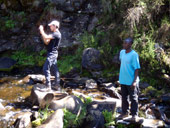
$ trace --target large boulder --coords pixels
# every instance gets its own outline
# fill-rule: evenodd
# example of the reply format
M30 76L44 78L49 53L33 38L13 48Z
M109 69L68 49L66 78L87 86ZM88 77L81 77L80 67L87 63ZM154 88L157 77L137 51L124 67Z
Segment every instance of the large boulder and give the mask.
M67 96L59 100L57 100L54 98L51 102L49 106L49 108L53 109L54 110L66 108L66 109L75 114L76 114L82 109L83 103L79 98L73 95L68 95L70 96Z
M31 91L31 95L30 95L29 99L33 106L34 105L38 105L42 108L47 107L45 106L50 104L49 103L55 98L58 93L59 92L51 91L43 91L41 90L45 88L45 85L41 84L37 84L35 85L34 86ZM61 94L57 96L58 98L56 99L59 99L64 97L68 94L64 93L59 93Z
M32 88L31 94L29 98L29 99L32 103L32 105L39 105L40 108L45 108L48 104L48 108L53 109L51 110L55 110L65 108L73 113L75 113L77 114L81 109L83 105L83 102L77 97L73 95L67 95L67 93L62 93L54 91L41 91L41 87L43 89L45 86L46 85L38 84L36 85Z
M83 51L82 62L82 67L89 70L101 70L102 69L102 65L100 61L101 57L100 51L97 50L93 48L88 48Z
M4 58L0 58L0 71L10 71L16 63L16 61L12 59L7 57L2 57Z

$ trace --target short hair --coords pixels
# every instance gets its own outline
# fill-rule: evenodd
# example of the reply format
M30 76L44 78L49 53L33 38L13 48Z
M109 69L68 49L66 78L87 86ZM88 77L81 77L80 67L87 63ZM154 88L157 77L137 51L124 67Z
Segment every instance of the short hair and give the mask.
M127 43L132 43L133 45L133 38L129 37L130 38L127 38L123 41Z

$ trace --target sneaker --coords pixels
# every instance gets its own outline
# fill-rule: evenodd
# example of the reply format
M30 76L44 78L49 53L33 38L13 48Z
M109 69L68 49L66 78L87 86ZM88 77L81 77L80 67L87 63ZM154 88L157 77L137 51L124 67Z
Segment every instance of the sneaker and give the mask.
M123 119L129 116L128 114L120 114L117 119Z

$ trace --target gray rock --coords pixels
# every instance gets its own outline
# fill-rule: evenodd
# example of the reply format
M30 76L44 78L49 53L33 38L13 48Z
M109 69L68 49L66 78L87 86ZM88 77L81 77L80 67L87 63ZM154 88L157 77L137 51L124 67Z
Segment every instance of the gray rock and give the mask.
M0 58L0 71L10 71L16 63L16 61L10 58L4 57L2 58Z
M82 60L82 67L83 67L89 70L101 70L102 69L102 65L100 61L100 52L97 50L93 48L88 48L83 51Z
M88 89L92 89L97 88L97 84L95 80L91 79L90 79L86 81L86 83L85 87Z
M166 93L168 94L165 94L162 96L161 97L162 102L166 103L167 106L169 104L170 106L170 93Z
M55 98L52 100L49 106L49 108L55 110L65 108L71 112L75 114L77 114L81 109L83 105L82 101L77 97L73 95L68 95L70 96L67 96L59 100L55 100Z
M87 110L87 116L86 121L85 125L86 123L86 128L90 128L94 127L98 128L96 127L104 128L105 126L104 127L105 122L104 117L102 113L105 109L106 110L113 113L115 110L116 104L115 102L103 101L94 101L88 105Z
M31 119L32 112L31 114L31 112L27 112L19 116L18 117L15 122L14 125L15 128L32 128Z
M111 83L105 83L101 84L103 85L102 91L106 92L107 94L114 98L116 98L121 99L121 95L118 93L118 89L114 87L115 86Z
M49 117L47 119L42 125L37 127L38 128L63 128L63 120L64 114L62 109L59 109L57 110Z
M153 128L164 127L164 122L160 120L152 119L144 119L144 122L142 124L142 128Z
M16 50L17 48L17 43L13 42L6 42L2 44L0 48L0 52L3 52L9 50Z

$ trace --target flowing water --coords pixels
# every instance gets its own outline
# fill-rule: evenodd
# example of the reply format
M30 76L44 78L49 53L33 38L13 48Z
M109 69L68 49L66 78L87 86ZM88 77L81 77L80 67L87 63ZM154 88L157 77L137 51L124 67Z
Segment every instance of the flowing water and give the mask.
M0 102L5 108L5 110L0 112L0 128L3 128L12 127L11 125L14 121L17 115L21 113L23 111L30 111L28 107L24 104L24 99L30 95L31 90L32 86L31 85L29 86L25 84L22 84L22 79L21 79L18 77L5 77L0 79Z

